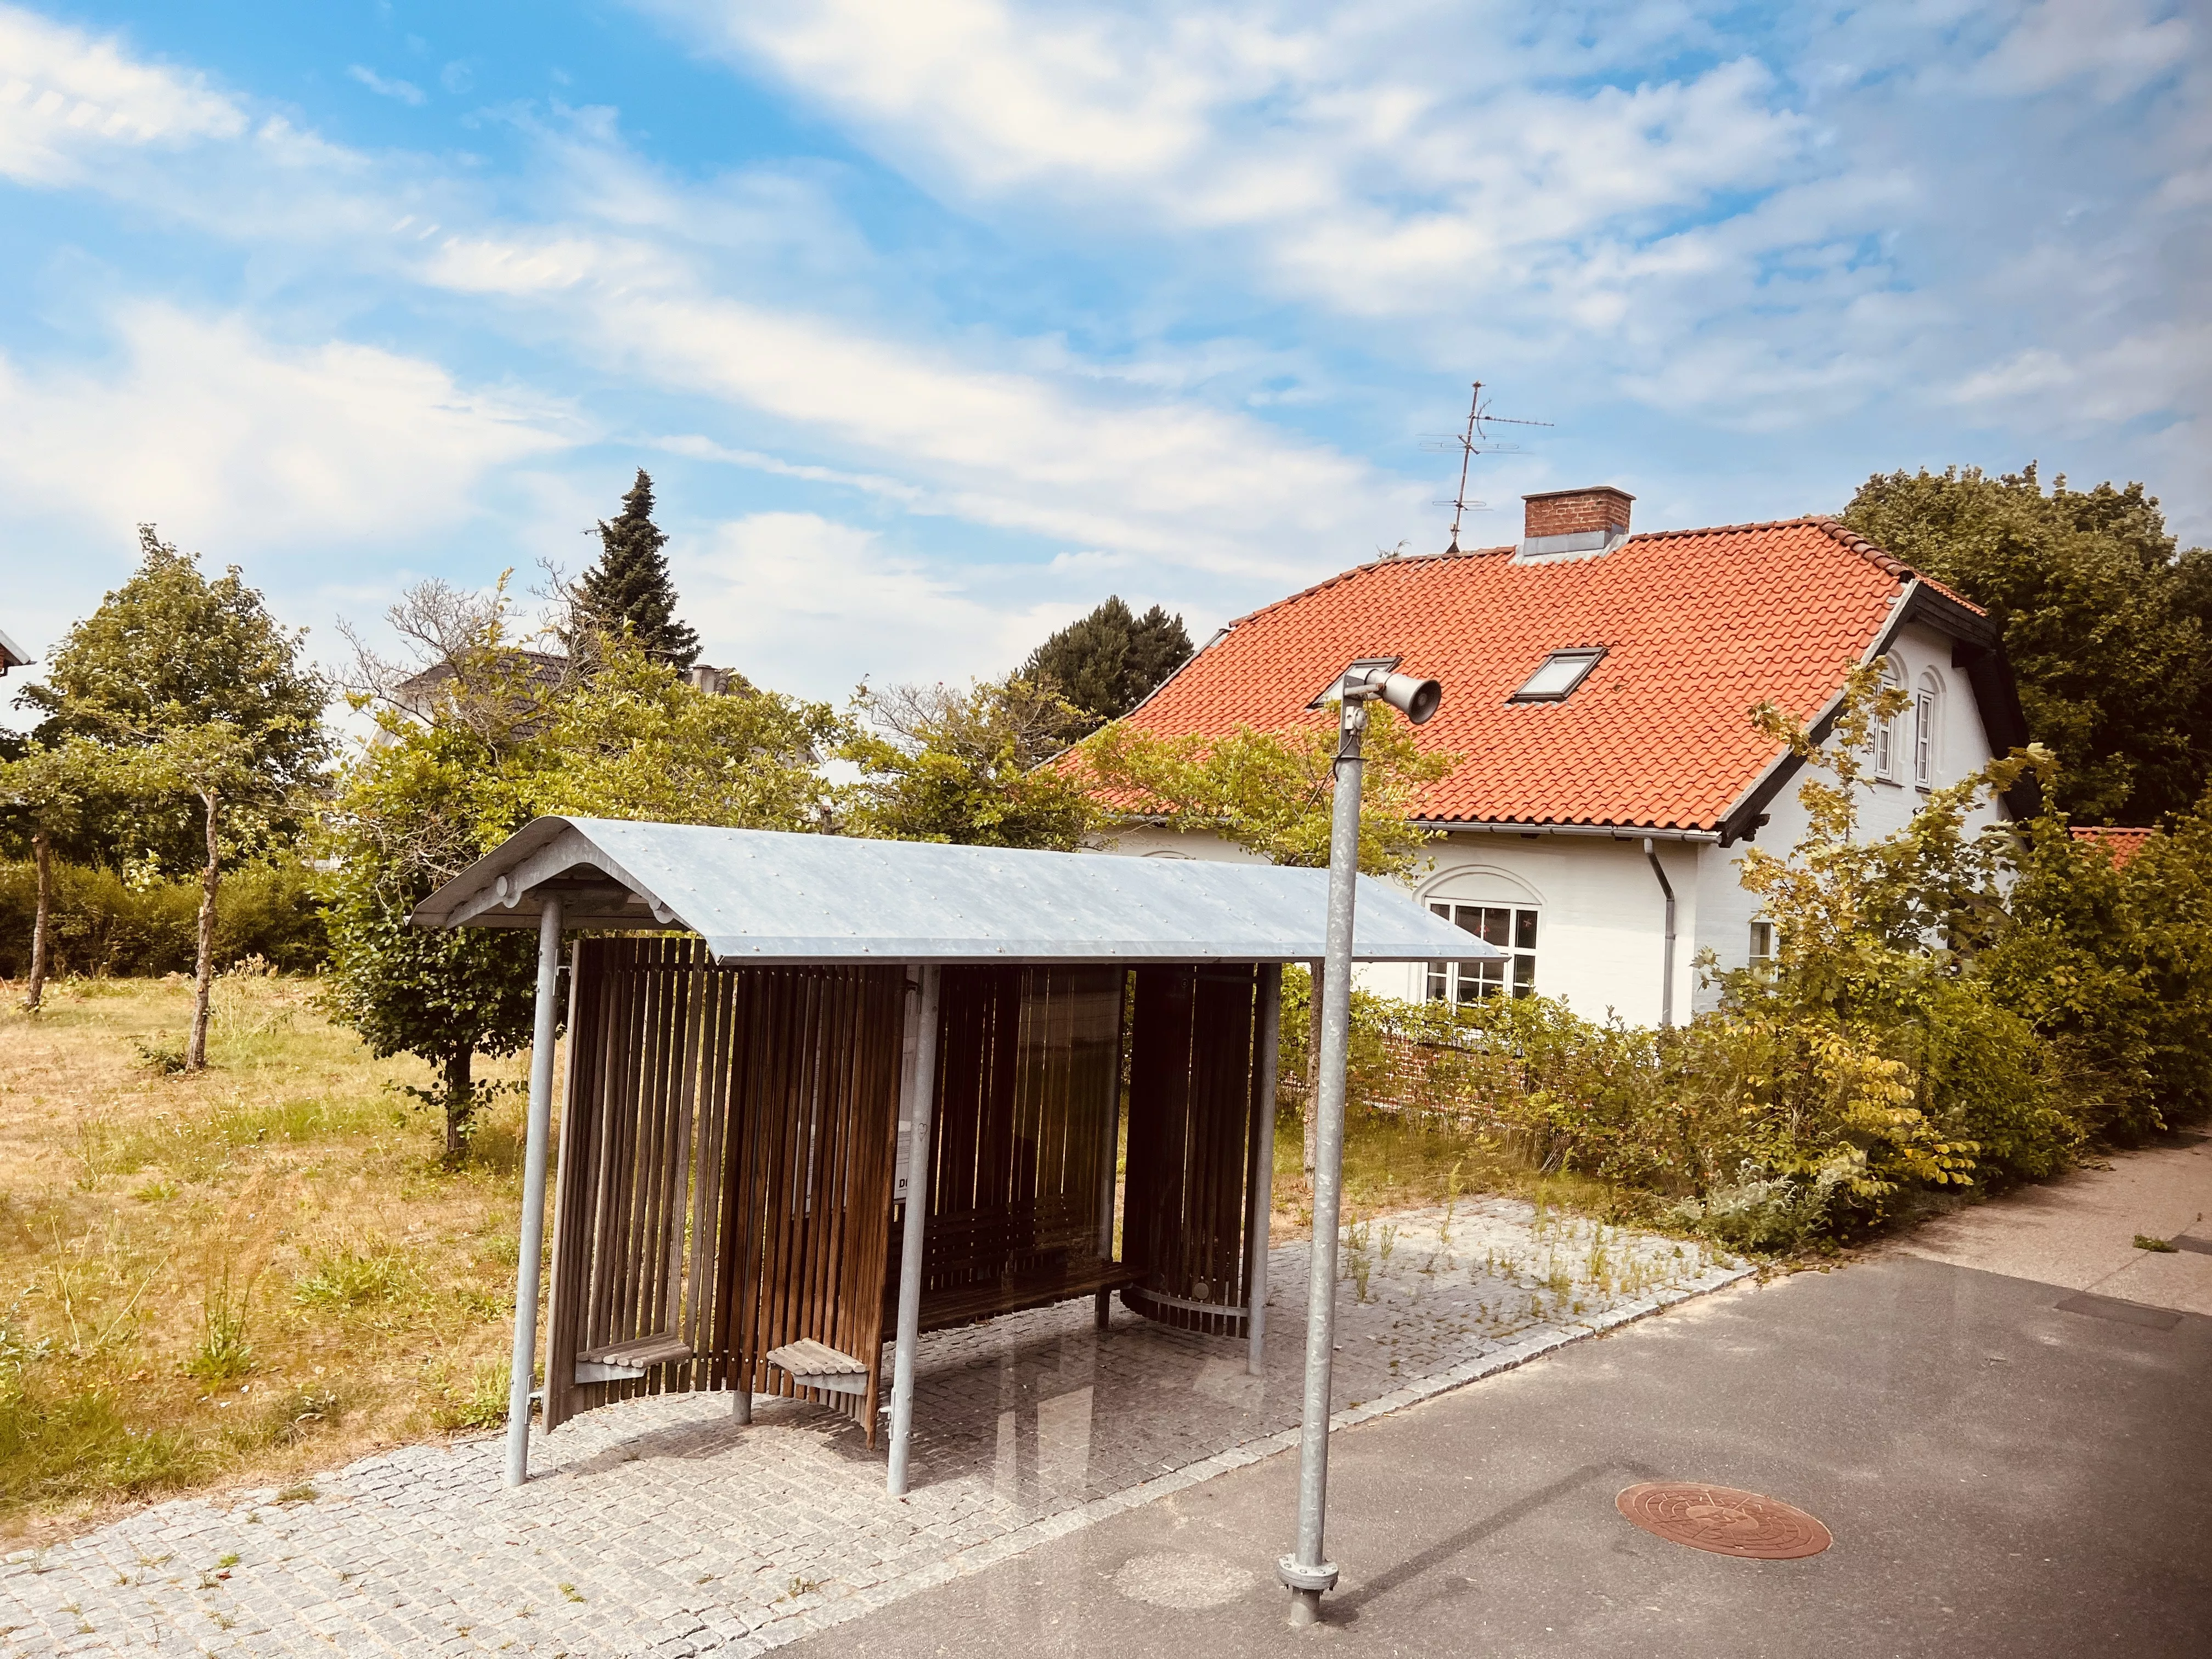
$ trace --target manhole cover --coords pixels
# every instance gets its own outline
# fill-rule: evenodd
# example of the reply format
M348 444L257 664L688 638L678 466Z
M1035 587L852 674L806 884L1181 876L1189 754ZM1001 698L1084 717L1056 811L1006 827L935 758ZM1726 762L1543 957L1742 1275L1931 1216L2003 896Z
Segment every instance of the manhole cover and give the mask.
M1636 1485L1620 1492L1615 1504L1628 1521L1662 1539L1711 1553L1759 1559L1792 1559L1812 1556L1829 1548L1833 1537L1821 1522L1793 1506L1753 1492L1688 1482L1660 1482Z
M1132 1558L1118 1571L1114 1580L1115 1589L1124 1595L1154 1606L1181 1610L1201 1610L1225 1605L1247 1593L1255 1584L1255 1574L1225 1559L1204 1554L1159 1552Z

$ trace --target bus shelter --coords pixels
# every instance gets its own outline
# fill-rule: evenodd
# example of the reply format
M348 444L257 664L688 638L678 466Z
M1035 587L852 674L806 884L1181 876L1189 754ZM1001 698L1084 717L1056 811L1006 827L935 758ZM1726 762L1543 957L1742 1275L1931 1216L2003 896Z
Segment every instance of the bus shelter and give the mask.
M537 928L540 955L507 1479L525 1479L550 1117L558 957L568 929L567 1043L543 1391L545 1428L617 1400L672 1390L727 1389L742 1419L756 1394L800 1397L852 1416L876 1444L891 1345L890 1485L905 1490L915 1346L921 1332L1086 1297L1103 1325L1111 1296L1146 1318L1244 1340L1256 1372L1263 1339L1280 968L1322 954L1327 872L1254 864L1042 852L579 818L537 819L417 907L416 926ZM1364 961L1451 960L1492 951L1384 883L1362 881L1353 955Z

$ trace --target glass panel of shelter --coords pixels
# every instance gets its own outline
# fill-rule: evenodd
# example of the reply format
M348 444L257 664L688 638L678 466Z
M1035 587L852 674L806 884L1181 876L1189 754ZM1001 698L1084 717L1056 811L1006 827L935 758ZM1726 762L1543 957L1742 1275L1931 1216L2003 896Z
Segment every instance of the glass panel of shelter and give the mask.
M1433 962L1427 964L1426 996L1431 1000L1468 1005L1489 996L1534 994L1538 912L1534 907L1434 902L1428 906L1433 913L1510 954L1505 957L1455 963Z

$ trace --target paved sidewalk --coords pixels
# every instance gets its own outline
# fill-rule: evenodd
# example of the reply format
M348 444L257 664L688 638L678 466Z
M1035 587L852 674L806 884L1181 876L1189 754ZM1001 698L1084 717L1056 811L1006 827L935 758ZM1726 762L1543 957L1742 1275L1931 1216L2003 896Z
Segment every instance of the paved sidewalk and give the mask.
M2157 1146L2118 1155L2100 1168L2081 1170L2053 1182L2018 1190L1996 1201L1973 1205L1917 1228L1896 1247L1905 1253L2148 1305L2212 1316L2212 1137L2186 1132L2166 1137ZM2176 1243L2171 1251L2146 1250L2135 1245L2137 1236Z
M919 1376L914 1493L899 1501L883 1492L883 1458L848 1420L794 1402L762 1402L749 1429L733 1425L724 1395L671 1395L591 1413L533 1446L534 1480L518 1494L501 1491L497 1438L401 1449L315 1480L313 1499L280 1504L271 1490L167 1503L53 1548L0 1563L0 1640L24 1656L137 1650L258 1654L506 1653L584 1656L754 1654L969 1573L1278 1451L1296 1440L1308 1252L1302 1243L1273 1251L1267 1376L1245 1375L1243 1343L1167 1330L1117 1309L1110 1331L1097 1334L1087 1300L925 1338ZM1739 1277L1745 1269L1691 1246L1551 1217L1510 1200L1485 1200L1354 1229L1343 1259L1336 1397L1339 1425L1364 1421Z

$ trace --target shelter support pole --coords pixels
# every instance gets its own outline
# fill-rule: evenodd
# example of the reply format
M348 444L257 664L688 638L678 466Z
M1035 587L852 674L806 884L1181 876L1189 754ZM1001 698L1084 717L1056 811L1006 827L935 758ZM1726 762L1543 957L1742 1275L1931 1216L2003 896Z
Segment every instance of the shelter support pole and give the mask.
M1279 1037L1282 968L1273 963L1262 965L1259 971L1255 1066L1258 1103L1249 1243L1249 1265L1248 1274L1248 1373L1255 1376L1264 1375L1264 1328L1267 1297Z
M1279 1559L1278 1575L1292 1594L1290 1620L1296 1626L1317 1621L1322 1595L1336 1585L1338 1569L1323 1553L1331 1399L1334 1321L1345 1124L1350 987L1363 775L1362 738L1368 714L1364 702L1346 696L1342 710L1333 809L1319 1070L1313 1108L1316 1119L1305 1371L1301 1435L1297 1539L1295 1553Z
M526 1481L531 1410L544 1239L545 1194L549 1158L557 985L562 905L557 894L542 897L516 1296L504 1477L505 1486L517 1488Z
M908 1460L929 1206L935 1069L938 1045L941 970L933 965L921 969L916 1050L908 1113L909 1132L906 1206L902 1244L892 1395L887 1491L902 1498L908 1491Z
M1664 1030L1673 1025L1677 933L1677 898L1655 846L1653 838L1644 837L1642 848L1664 896L1664 934L1660 1026Z

